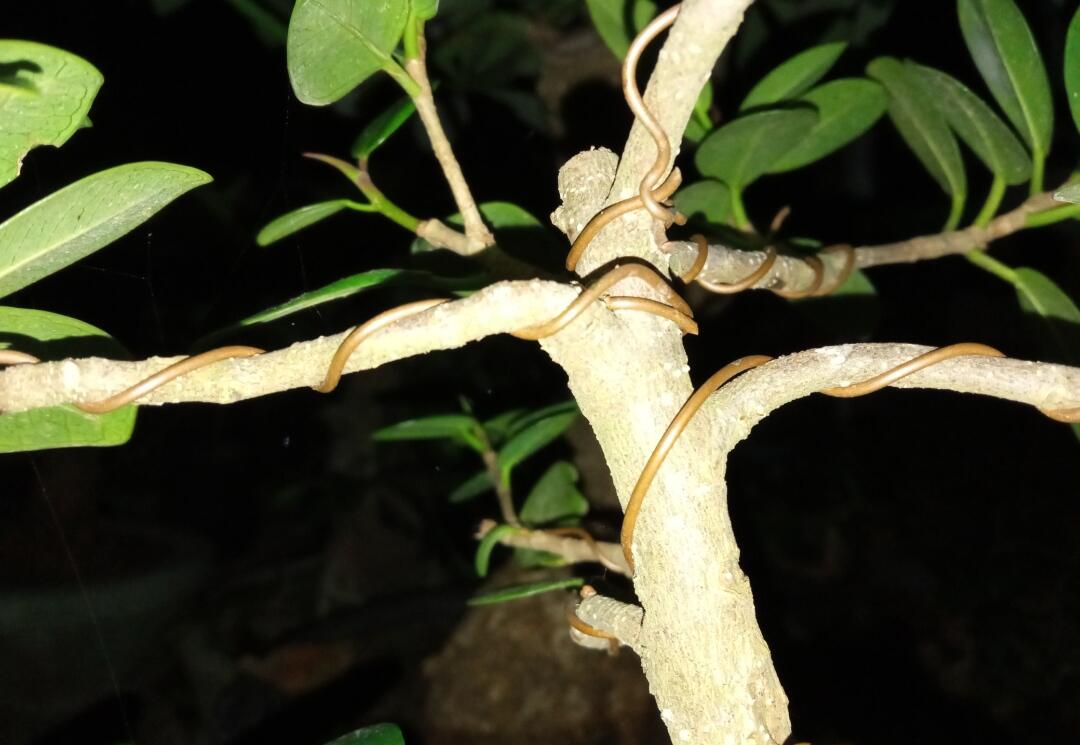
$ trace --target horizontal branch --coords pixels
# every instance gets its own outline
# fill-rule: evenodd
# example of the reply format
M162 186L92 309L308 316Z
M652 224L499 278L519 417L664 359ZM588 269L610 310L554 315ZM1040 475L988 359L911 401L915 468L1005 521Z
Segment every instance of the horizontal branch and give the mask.
M985 247L991 243L1025 228L1029 215L1061 206L1049 192L1034 196L1015 209L994 219L985 227L972 226L961 230L917 237L903 241L873 246L862 246L854 249L856 267L863 268L889 264L908 263L968 252ZM766 259L765 251L741 251L722 245L710 245L706 263L698 278L716 284L732 284L750 275ZM770 271L754 285L754 289L779 289L803 291L811 287L816 278L813 269L797 256L780 256ZM698 257L698 245L691 241L676 241L668 244L672 272L681 276L691 269ZM827 287L843 268L844 256L838 252L832 255L819 256L825 265L823 285Z
M725 433L724 449L728 450L747 435L752 427L782 405L827 388L843 386L868 379L934 348L908 344L855 344L820 348L783 357L748 372L724 386L712 398L703 414ZM1062 365L1005 358L967 356L948 359L893 383L898 388L931 388L996 397L1048 410L1080 407L1080 369Z
M560 312L579 294L577 288L548 281L535 280L522 282L505 282L492 285L465 299L446 303L392 324L365 341L349 359L345 372L371 369L393 361L438 350L454 349L491 335L506 333L545 322ZM196 370L148 394L138 403L154 405L185 402L229 403L296 388L313 387L321 384L331 358L347 332L297 343L286 348L251 357L227 360ZM103 399L184 358L180 357L156 358L139 361L120 361L97 358L74 359L30 365L18 365L0 370L0 412L13 412L73 402L88 402Z
M605 633L616 639L621 644L638 651L639 639L644 613L640 606L624 603L611 598L592 593L581 600L574 612L577 617L594 629ZM578 644L588 648L601 650L609 647L605 640L581 632L572 628L570 637Z
M598 562L611 570L627 576L631 574L618 543L599 541L590 542L581 538L568 535L558 535L542 530L516 530L502 535L497 542L504 546L542 551L558 556L569 564ZM488 534L496 525L494 521L484 520L475 534L478 539Z

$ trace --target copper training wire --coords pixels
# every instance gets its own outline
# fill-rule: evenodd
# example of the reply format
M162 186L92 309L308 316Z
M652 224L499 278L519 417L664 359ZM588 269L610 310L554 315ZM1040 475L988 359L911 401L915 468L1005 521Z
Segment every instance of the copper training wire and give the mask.
M675 308L651 299L628 296L610 296L605 299L605 303L610 310L631 310L647 312L675 323L685 334L697 335L699 330L697 323L691 318Z
M770 246L766 249L764 260L753 272L739 282L723 284L710 282L697 277L697 282L706 289L712 292L720 294L734 294L754 286L769 273L777 259L777 253L774 247ZM683 276L684 281L688 281L686 277L696 278L707 262L708 250L708 244L706 239L703 235L697 234L691 237L698 245L698 256L690 272ZM692 271L701 265L696 272Z
M898 366L862 382L846 386L825 389L819 392L832 397L849 398L861 396L877 391L894 383L901 379L932 365L951 358L962 356L1006 357L1004 353L992 347L978 343L959 343L935 349L918 356Z
M643 207L643 202L640 196L636 196L612 204L604 208L595 214L576 237L566 258L565 265L568 271L574 271L588 245L607 224L620 217ZM657 189L655 193L656 198L660 200L666 200L676 191L681 182L681 172L675 168Z
M447 301L446 299L438 298L411 302L391 309L379 314L353 329L345 338L335 351L323 382L315 390L324 393L332 392L339 383L348 360L359 345L375 333L389 325L408 317L430 309Z
M606 631L597 628L585 622L577 616L575 609L567 607L566 612L567 620L570 626L584 635L596 638L608 640L609 653L613 656L618 653L620 642L616 636ZM581 587L579 593L582 600L595 596L597 593L591 585L586 584Z
M800 259L811 267L814 273L814 279L808 288L801 290L794 290L779 288L772 289L772 292L787 299L801 299L817 295L822 285L824 278L824 263L816 256L805 256Z
M771 357L757 355L743 358L730 363L714 374L690 396L670 423L649 457L627 502L621 530L620 540L624 556L632 574L635 567L632 551L633 534L645 495L668 454L695 414L714 391L732 378L746 371L770 361Z
M696 234L692 238L697 244L698 250L694 262L686 272L679 277L681 281L688 284L695 280L700 274L707 264L709 254L707 241L704 236L700 234Z
M188 357L166 367L145 379L111 396L97 402L73 403L75 407L87 413L96 414L104 414L131 403L162 386L191 371L228 359L254 356L264 353L263 349L247 346L226 346Z
M538 340L557 333L579 316L590 304L598 299L611 287L626 278L635 277L642 279L666 295L674 308L688 317L692 317L692 311L687 303L651 268L640 264L624 264L611 270L582 292L575 300L556 316L547 322L513 332L514 337L527 340Z
M578 527L563 527L561 528L551 528L542 530L541 532L555 536L569 536L576 537L585 542L589 547L598 563L611 570L621 573L625 570L622 567L607 559L601 551L598 543L588 530Z
M635 38L630 45L622 69L622 83L625 97L629 107L638 121L645 127L656 143L657 153L655 162L642 179L639 194L645 208L655 219L668 224L673 220L671 211L659 203L652 191L660 186L663 176L669 165L671 149L667 133L646 106L636 82L636 71L639 60L645 49L657 36L674 23L681 6L675 5L654 18Z

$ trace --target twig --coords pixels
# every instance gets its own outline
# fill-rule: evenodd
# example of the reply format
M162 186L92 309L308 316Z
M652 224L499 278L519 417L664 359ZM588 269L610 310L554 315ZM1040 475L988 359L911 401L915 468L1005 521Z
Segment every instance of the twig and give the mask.
M994 219L985 227L973 226L960 230L917 237L903 241L873 246L855 247L855 265L860 268L933 259L983 248L995 241L1028 227L1028 216L1061 206L1053 198L1052 192L1047 192L1028 199L1017 208ZM766 258L765 251L741 251L722 245L709 245L707 262L697 277L711 283L731 283L753 272ZM799 291L808 288L815 279L815 272L804 260L796 256L780 256L770 271L754 285L753 289L773 289L779 286ZM698 258L698 246L692 241L674 241L667 244L670 251L670 265L674 274L681 275L687 273ZM825 268L825 283L831 282L843 268L843 256L822 257Z
M541 530L515 531L501 537L499 543L509 547L530 549L544 551L561 557L568 563L580 563L599 562L609 569L629 577L630 572L623 557L618 543L602 541L589 541L573 535L562 535ZM477 531L476 537L481 538L497 525L492 520L484 520Z
M419 115L433 148L434 153L442 169L462 218L469 243L468 254L477 253L494 244L494 237L485 225L441 123L435 104L431 85L428 77L423 52L419 57L406 61L405 68L421 89L413 98Z

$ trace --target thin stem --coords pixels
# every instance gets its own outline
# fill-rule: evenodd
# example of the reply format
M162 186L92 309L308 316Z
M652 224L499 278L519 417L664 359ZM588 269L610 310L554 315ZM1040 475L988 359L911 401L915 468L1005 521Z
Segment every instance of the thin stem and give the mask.
M1030 214L1026 217L1025 226L1030 228L1041 227L1045 226L1069 219L1080 218L1080 204L1067 204L1059 207Z
M389 57L383 64L382 68L393 80L399 84L406 93L414 100L423 93L421 87L403 67Z
M412 233L416 234L421 221L405 211L390 200L376 187L365 169L361 169L355 180L355 184L359 189L369 200L373 208L381 214Z
M406 61L406 69L416 87L415 92L408 91L415 104L422 123L427 133L435 155L442 169L462 218L466 234L470 242L470 253L478 253L495 244L494 237L484 222L440 121L433 97L432 89L427 73L425 59L425 42L420 29L416 38L418 57Z
M375 205L368 203L367 204L345 199L345 206L349 209L360 212L368 213L379 212Z
M732 187L730 190L732 217L735 227L741 230L747 230L752 231L753 227L748 218L742 198L741 190Z
M954 231L959 224L962 217L965 201L964 195L960 194L953 194L950 213L946 222L943 228L943 232Z
M485 429L481 425L476 433L483 447L480 453L486 470L493 485L503 522L515 526L521 525L514 506L511 487L508 479L504 479L498 460L498 456Z
M966 257L970 262L994 275L1008 283L1014 285L1019 281L1015 270L991 256L982 250L975 250L966 254Z
M1006 185L1004 180L1000 175L995 175L986 200L983 206L975 219L973 224L981 228L985 228L997 213L1005 193Z
M1038 150L1034 150L1032 154L1032 174L1030 182L1030 194L1033 196L1043 191L1043 185L1046 155Z

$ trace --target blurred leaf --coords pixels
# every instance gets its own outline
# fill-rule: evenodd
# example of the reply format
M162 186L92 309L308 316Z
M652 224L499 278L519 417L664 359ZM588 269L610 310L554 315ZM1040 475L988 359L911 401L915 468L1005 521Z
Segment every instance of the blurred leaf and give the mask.
M893 57L878 57L867 66L868 74L883 84L888 94L890 117L905 141L945 192L959 199L966 197L966 175L957 142L945 119L940 113L931 96L911 70Z
M502 537L521 530L510 525L500 524L491 529L480 541L474 559L475 569L479 577L486 577L489 569L491 553Z
M797 169L821 159L850 143L872 127L885 112L888 104L888 98L880 85L872 81L859 78L835 80L816 87L798 99L814 106L818 112L818 121L803 137L772 166L769 173L777 173Z
M558 413L536 421L512 435L499 451L498 458L499 467L504 480L508 480L509 474L514 467L562 435L579 415L576 411Z
M724 183L714 180L706 179L691 184L680 189L674 196L674 204L678 211L691 219L700 214L706 222L713 224L723 224L727 219L730 209L730 191Z
M844 284L829 295L832 297L855 296L877 296L877 290L863 271L855 268Z
M525 409L517 408L495 416L488 420L483 422L483 426L488 435L489 439L494 443L502 442L510 434L512 424L518 420L526 413Z
M0 225L0 297L7 295L71 264L107 245L132 230L186 191L212 181L208 174L190 167L163 162L140 162L115 167L89 176L53 193L24 209Z
M695 162L701 174L723 181L729 188L740 191L769 170L778 160L795 146L818 121L818 116L810 107L761 111L741 116L708 135L698 148L695 157Z
M323 287L310 291L283 303L241 320L214 334L215 337L238 328L273 321L300 311L352 296L380 286L410 286L431 288L465 295L482 286L485 280L480 277L450 278L442 277L423 271L396 269L375 269L343 278Z
M1019 267L1014 270L1015 274L1015 285L1021 307L1025 312L1035 314L1049 322L1062 322L1075 325L1080 333L1080 310L1069 296L1055 283L1045 275L1033 269L1025 267ZM1052 330L1061 350L1073 357L1080 351L1072 348L1072 344L1062 336L1060 329L1051 324Z
M275 48L279 48L287 42L287 26L279 17L270 12L255 0L226 0L238 14L245 18L254 34L266 45Z
M436 67L460 89L490 94L495 89L512 88L523 79L536 77L541 67L541 54L533 35L529 20L520 14L498 10L491 10L473 14L468 21L431 48L429 62Z
M373 120L364 128L352 145L351 154L354 159L361 160L366 159L404 124L416 112L415 104L411 98L405 96Z
M449 502L455 504L469 501L493 488L493 484L487 471L481 471L468 479L453 490L448 497Z
M412 12L422 21L426 21L432 19L437 15L439 7L439 0L410 0Z
M1080 8L1079 6L1068 28L1065 52L1064 79L1066 93L1074 121L1080 131Z
M336 199L304 206L279 216L263 227L255 237L257 245L265 247L327 218L347 208L353 207L362 211L370 211L374 209L367 205L362 205L347 199Z
M470 416L457 414L447 415L438 415L403 421L376 431L371 437L377 441L425 440L430 439L448 439L465 444L483 453L485 448L477 436L478 422Z
M405 745L405 740L399 728L393 724L383 723L365 727L340 737L332 741L326 745Z
M793 301L794 305L804 314L834 338L840 340L870 340L879 324L881 313L881 305L875 288L864 272L856 269L840 288L826 296L814 297Z
M958 10L961 29L970 54L997 102L1034 152L1044 155L1049 151L1053 127L1053 108L1048 79L1038 48L1025 18L1013 0L958 0Z
M989 106L958 80L939 70L909 62L907 67L920 77L939 110L959 137L967 144L994 175L999 177L1007 184L1020 184L1030 179L1032 167L1031 159L1016 136Z
M374 73L393 62L391 55L402 35L408 11L408 0L297 0L290 19L287 42L287 63L290 80L299 100L309 105L325 105L337 101Z
M587 514L589 507L588 501L575 486L578 480L578 472L571 463L564 461L557 461L542 475L528 495L519 513L520 520L525 524L531 526L543 525L565 518L578 518Z
M1055 200L1076 203L1080 203L1080 183L1065 187L1054 194Z
M552 568L566 566L566 561L561 557L553 553L538 550L523 548L514 548L513 557L515 564L523 568Z
M470 606L478 606L495 604L528 597L559 590L582 587L585 579L576 577L567 579L550 581L509 587L490 593L472 598L466 603Z
M608 48L621 60L625 58L630 44L635 34L656 15L658 5L652 0L586 0L586 6L594 26Z
M506 436L511 437L530 427L535 423L553 416L566 413L580 413L575 400L571 399L566 401L556 403L536 410L523 412L521 416L513 420L509 425Z
M0 40L0 121L4 122L0 130L0 187L14 180L19 173L22 160L29 150L40 145L61 146L81 127L103 81L103 76L95 67L80 57L57 48L29 41Z
M808 90L828 72L846 48L846 42L833 42L809 48L789 59L771 71L754 86L739 107L740 112L753 108L796 98Z
M130 439L136 419L136 406L129 405L103 415L87 414L71 406L57 406L0 415L0 453L6 453L70 447L98 447L124 444ZM0 306L0 350L12 345L5 338L28 337L36 342L47 343L51 351L64 348L63 340L73 343L91 337L102 341L96 348L101 354L123 357L125 351L102 330L79 320L44 311ZM20 351L30 351L25 345L20 344Z

